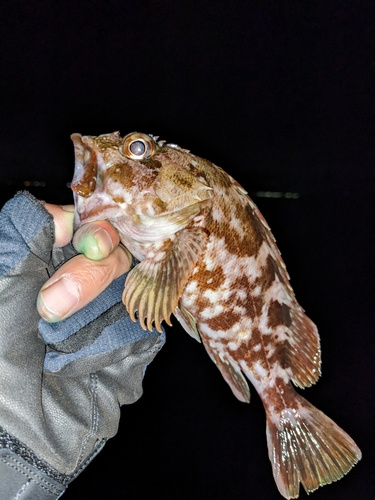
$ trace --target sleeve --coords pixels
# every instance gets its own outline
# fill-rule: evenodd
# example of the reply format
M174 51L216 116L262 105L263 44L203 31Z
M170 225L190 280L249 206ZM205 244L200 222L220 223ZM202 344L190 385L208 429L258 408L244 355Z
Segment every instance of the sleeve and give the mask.
M116 280L93 302L66 320L53 324L47 323L39 317L36 308L36 298L41 287L60 265L76 253L71 245L60 249L53 249L54 237L53 219L40 202L27 193L21 193L7 203L0 213L0 464L0 498L57 499L73 479L80 473L102 448L108 439L116 434L119 423L121 405L135 402L142 395L142 381L147 366L154 358L164 343L164 334L145 331L130 319L121 301L125 275Z

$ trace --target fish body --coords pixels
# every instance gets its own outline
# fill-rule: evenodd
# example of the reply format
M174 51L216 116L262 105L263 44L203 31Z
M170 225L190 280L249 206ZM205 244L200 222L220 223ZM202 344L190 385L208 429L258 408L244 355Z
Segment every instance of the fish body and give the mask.
M108 219L118 231L123 245L140 261L129 274L125 285L123 300L133 320L139 319L142 328L161 330L162 320L171 325L169 316L174 315L189 334L202 343L237 398L245 402L250 402L249 380L260 395L266 412L268 449L274 477L280 493L286 498L298 498L300 482L307 492L341 478L361 457L361 452L352 439L331 420L296 392L291 382L302 389L316 382L320 375L320 343L316 326L305 314L294 295L285 266L268 225L244 189L221 168L174 145L169 145L147 134L132 133L122 138L118 132L95 137L73 134L76 158L75 174L72 185L75 196L77 225L99 219Z

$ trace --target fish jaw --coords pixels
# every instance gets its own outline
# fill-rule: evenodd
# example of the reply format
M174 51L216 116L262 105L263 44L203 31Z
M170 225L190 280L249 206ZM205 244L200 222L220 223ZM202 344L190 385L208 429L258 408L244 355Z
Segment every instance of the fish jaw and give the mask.
M85 148L84 144L82 140L82 135L78 133L75 133L70 136L74 146L75 160L74 172L73 179L71 185L72 186L82 177L84 170L84 160Z
M104 190L100 190L88 198L85 198L74 192L74 200L76 209L75 212L75 218L76 230L80 225L99 220L104 220L106 219L111 220L121 215L121 209L119 205L113 201L113 200Z
M115 195L108 185L108 170L114 165L121 164L123 159L119 149L121 142L121 138L118 132L95 137L86 136L76 133L71 135L75 154L75 165L71 188L73 192L75 207L74 229L76 230L83 224L99 220L113 220L122 215L126 209L127 203L119 203ZM131 203L131 196L127 199Z
M73 179L71 185L72 190L81 196L86 198L92 195L96 188L98 183L99 172L101 166L103 169L103 160L100 155L98 155L94 148L90 137L75 133L70 136L73 142L75 155L75 165Z

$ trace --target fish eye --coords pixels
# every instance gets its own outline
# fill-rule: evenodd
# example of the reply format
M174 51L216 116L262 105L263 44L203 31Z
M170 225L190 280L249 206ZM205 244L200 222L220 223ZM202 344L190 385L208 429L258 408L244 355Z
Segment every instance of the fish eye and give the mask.
M122 143L120 147L120 152L128 158L137 160L146 159L153 155L156 149L156 145L154 141L148 135L134 132L125 136Z
M137 141L132 142L129 147L130 151L136 156L141 156L145 153L146 149L146 148L145 144L141 141L137 140Z

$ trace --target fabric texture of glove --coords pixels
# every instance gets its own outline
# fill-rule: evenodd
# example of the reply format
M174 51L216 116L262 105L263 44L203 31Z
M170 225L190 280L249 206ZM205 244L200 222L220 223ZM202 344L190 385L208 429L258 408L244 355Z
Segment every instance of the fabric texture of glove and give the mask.
M107 439L117 433L121 405L135 402L142 395L142 380L147 366L164 344L164 336L155 331L143 331L139 325L131 321L121 301L125 276L118 278L93 302L66 320L52 324L41 319L36 309L36 298L41 287L62 263L76 254L71 244L63 248L53 249L54 237L53 219L40 202L27 193L21 193L4 205L0 215L0 487L0 498L26 498L51 499L58 498L65 488L103 447ZM7 483L14 489L3 493Z

